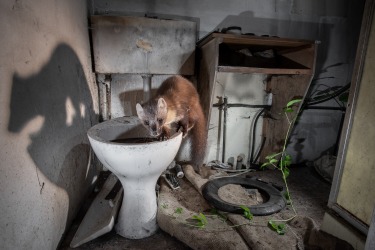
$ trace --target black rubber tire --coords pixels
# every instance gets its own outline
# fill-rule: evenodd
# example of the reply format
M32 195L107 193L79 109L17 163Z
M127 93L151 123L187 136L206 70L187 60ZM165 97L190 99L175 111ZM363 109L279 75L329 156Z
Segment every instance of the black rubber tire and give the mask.
M203 197L213 206L217 209L222 211L240 214L243 214L244 210L240 206L241 204L235 204L229 203L223 200L218 196L218 192L219 188L228 184L236 184L246 188L256 188L262 193L268 196L268 200L264 203L257 205L249 206L250 212L254 215L269 215L278 212L283 209L286 205L285 200L281 191L275 188L272 184L261 181L256 179L250 178L228 177L223 177L225 178L220 178L209 181L203 186L202 191Z

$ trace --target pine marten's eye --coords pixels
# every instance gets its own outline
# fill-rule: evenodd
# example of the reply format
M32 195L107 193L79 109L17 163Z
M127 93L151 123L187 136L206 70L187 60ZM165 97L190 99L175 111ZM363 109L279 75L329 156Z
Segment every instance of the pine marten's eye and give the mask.
M158 118L157 120L159 124L162 124L163 123L163 119L162 118Z
M144 124L147 126L149 126L149 121L144 121Z

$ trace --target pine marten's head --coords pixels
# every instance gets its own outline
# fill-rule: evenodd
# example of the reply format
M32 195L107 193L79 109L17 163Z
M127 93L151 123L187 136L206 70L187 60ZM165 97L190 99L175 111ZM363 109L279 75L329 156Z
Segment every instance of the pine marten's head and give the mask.
M149 131L151 136L155 136L156 137L161 135L162 133L162 128L165 123L167 116L168 109L167 104L163 98L160 98L156 100L151 100L146 103L142 105L138 103L137 102L136 108L137 114L142 123Z

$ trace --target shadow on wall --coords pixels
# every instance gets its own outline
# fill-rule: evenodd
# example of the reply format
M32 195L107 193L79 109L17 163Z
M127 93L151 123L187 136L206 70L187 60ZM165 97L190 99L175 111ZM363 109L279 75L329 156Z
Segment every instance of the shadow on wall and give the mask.
M69 196L69 213L67 217L67 225L71 222L81 203L82 198L91 183L96 171L90 168L89 162L90 148L86 134L87 129L96 121L93 106L92 98L82 66L75 52L67 45L61 44L54 51L50 59L38 73L26 78L21 78L15 73L13 77L13 81L8 130L14 133L19 133L28 122L39 116L44 117L44 122L40 130L30 135L31 142L28 148L28 152L37 167L35 176L38 180L40 188L40 195L43 195L43 189L48 188L43 181L41 173L53 183L65 190Z

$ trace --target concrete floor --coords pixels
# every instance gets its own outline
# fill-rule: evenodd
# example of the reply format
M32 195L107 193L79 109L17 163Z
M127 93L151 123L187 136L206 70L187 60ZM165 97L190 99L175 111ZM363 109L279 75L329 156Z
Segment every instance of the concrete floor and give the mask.
M159 229L156 234L144 239L136 240L130 240L122 237L116 234L113 230L109 233L102 236L94 240L80 246L76 248L70 248L69 245L73 235L70 238L69 234L60 249L64 250L73 249L94 249L117 250L127 249L138 250L149 249L156 250L184 250L191 249L183 243ZM78 227L74 229L72 228L74 232Z
M291 168L290 175L288 178L288 184L293 202L298 214L310 217L320 226L325 212L331 185L322 179L313 168L305 166L297 166ZM157 233L150 237L139 240L130 240L119 236L113 231L81 246L74 249L104 249L108 250L127 249L153 249L157 250L166 249L170 250L177 249L190 249L188 246L161 230L160 229ZM254 172L249 174L265 181L274 183L278 185L283 185L280 171L275 170L260 171ZM88 204L82 208L80 213L65 237L59 249L64 250L73 249L69 245L88 206Z

